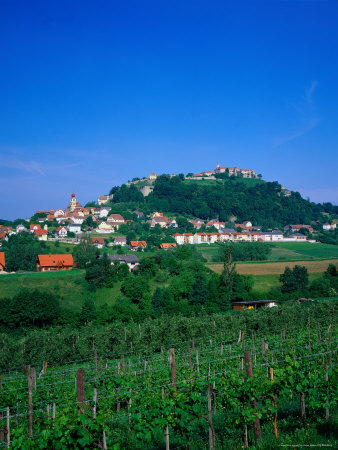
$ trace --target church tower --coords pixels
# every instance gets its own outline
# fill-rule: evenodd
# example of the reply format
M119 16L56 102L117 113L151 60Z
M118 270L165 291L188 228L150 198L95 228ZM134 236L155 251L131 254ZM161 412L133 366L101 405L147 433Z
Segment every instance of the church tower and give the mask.
M69 205L69 208L71 212L75 212L74 211L76 207L77 202L76 201L75 193L72 193L71 198Z

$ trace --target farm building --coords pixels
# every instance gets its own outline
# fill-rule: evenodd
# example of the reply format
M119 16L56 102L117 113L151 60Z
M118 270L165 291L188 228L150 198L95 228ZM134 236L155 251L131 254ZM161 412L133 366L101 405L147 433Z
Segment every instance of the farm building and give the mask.
M256 310L263 307L264 308L269 308L277 306L277 304L275 300L258 300L256 301L249 301L233 302L232 305L234 310L242 311L243 310L251 309Z
M71 270L73 267L73 256L70 254L51 254L47 255L38 255L36 264L37 272L55 271L60 270Z

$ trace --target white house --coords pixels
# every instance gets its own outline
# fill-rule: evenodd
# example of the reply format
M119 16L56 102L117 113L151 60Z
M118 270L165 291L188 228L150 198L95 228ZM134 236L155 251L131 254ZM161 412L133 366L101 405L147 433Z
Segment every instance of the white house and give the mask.
M185 243L184 240L184 235L179 233L175 233L173 236L173 237L178 245L183 245Z
M108 216L107 222L113 226L114 226L118 229L119 226L125 223L124 217L119 214L112 214Z
M65 215L64 211L61 209L57 209L54 213L54 215L57 219L57 217L61 217Z
M331 230L331 225L329 223L325 223L324 225L323 223L323 230L327 231Z
M114 229L112 225L105 222L101 222L96 229L97 232L102 233L113 233L114 231Z
M282 241L283 239L283 234L281 231L276 230L269 232L262 232L258 238L266 242L278 241Z
M68 231L71 232L75 233L76 234L80 234L82 232L81 228L81 224L75 223L73 222L68 225Z
M193 243L196 244L201 244L202 242L201 237L201 233L196 233L193 238Z
M26 232L30 232L29 231L24 225L20 224L18 225L17 225L16 229L16 233Z
M110 208L108 208L102 207L104 208L100 208L99 213L99 218L105 218L107 217L110 210Z
M64 226L59 226L56 230L56 232L57 236L62 237L66 237L67 235L67 228Z
M184 243L187 244L193 244L194 242L194 235L191 233L184 233Z

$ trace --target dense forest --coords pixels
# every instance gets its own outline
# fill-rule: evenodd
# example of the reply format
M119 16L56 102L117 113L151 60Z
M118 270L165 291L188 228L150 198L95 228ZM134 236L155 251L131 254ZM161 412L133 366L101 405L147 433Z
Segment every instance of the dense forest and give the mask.
M280 227L292 223L303 223L307 224L312 221L322 219L321 212L338 213L338 208L330 204L316 204L303 199L298 192L292 192L290 196L284 196L281 184L274 182L260 182L253 186L232 178L218 180L214 183L210 183L206 180L198 183L185 181L182 175L171 177L167 175L161 175L156 179L153 192L148 196L142 199L135 185L128 187L124 184L119 188L113 188L114 194L113 203L126 206L126 203L131 203L145 212L157 210L207 219L218 218L223 221L228 221L233 214L238 222L249 220L253 223L268 227Z

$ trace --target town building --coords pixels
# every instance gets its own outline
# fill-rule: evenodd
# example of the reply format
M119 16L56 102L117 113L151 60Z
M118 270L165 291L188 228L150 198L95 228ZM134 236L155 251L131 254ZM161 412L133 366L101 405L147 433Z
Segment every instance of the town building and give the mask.
M151 173L148 177L149 180L155 181L157 178L157 177L156 173L152 172L154 173Z
M110 260L112 265L117 262L121 264L127 264L130 272L132 272L139 264L139 259L136 255L132 254L126 255L128 254L123 255L119 255L118 254L114 255L107 255Z
M47 255L38 255L36 263L37 272L57 271L60 270L71 270L73 267L73 256L70 254L51 254Z
M106 222L103 221L99 223L96 229L97 232L100 233L114 233L114 227L110 224Z
M127 245L127 241L126 237L120 236L122 237L115 237L114 241L114 245L126 246Z
M34 232L34 236L40 241L47 241L47 237L48 233L47 229L35 229Z
M143 249L147 247L147 242L145 241L130 241L129 247L130 249L131 250L135 251L139 249L145 250Z
M59 226L56 230L55 234L59 237L66 237L67 235L67 228L64 226Z
M69 203L67 209L66 207L66 211L73 213L74 212L78 212L81 208L82 210L82 206L76 199L75 193L72 193L70 202Z
M118 214L112 214L108 216L107 222L118 230L119 226L125 223L125 220L122 215Z

